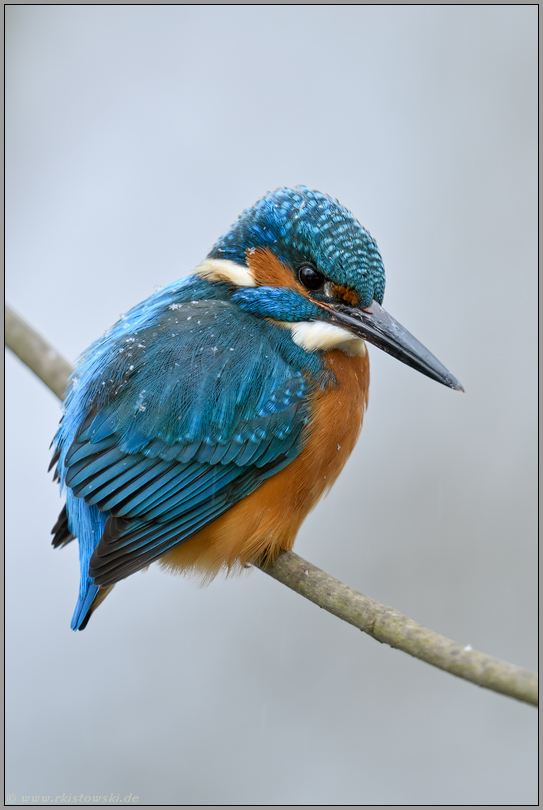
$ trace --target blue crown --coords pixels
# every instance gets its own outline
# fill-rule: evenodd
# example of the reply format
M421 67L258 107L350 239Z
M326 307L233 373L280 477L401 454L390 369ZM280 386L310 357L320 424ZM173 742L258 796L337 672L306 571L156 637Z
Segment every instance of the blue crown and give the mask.
M300 185L294 189L282 188L267 194L251 208L244 211L228 233L219 239L209 254L210 258L228 259L246 265L246 251L252 248L269 248L284 262L294 267L306 261L312 262L325 277L338 284L354 288L358 293L361 305L368 305L374 299L382 303L385 287L384 266L376 242L349 211L338 202L327 195Z

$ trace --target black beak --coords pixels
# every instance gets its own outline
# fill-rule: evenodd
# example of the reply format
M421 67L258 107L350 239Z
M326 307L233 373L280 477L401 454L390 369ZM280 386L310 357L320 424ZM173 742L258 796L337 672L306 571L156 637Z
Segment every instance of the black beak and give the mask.
M364 309L343 305L325 306L331 322L343 327L429 377L455 390L464 390L458 381L426 348L392 317L374 300L370 306Z

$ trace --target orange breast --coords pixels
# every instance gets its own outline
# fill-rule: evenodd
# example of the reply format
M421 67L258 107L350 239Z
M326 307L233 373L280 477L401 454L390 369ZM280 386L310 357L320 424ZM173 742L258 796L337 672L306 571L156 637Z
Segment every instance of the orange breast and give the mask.
M337 387L317 392L312 401L312 418L306 429L305 446L299 456L285 468L270 478L251 494L188 540L162 557L160 563L170 570L200 574L203 581L209 581L221 570L228 572L240 569L250 562L273 559L282 552L291 548L302 522L326 490L333 484L353 449L359 434L367 402L369 382L369 364L367 355L351 357L338 350L327 352L326 362L338 381Z

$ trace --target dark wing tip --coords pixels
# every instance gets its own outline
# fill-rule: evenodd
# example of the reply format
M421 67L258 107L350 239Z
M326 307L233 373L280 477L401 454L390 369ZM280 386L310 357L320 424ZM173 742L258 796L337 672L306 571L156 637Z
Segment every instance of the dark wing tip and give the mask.
M51 532L53 536L52 544L54 548L65 546L74 539L74 536L69 529L66 509L65 505L56 523Z

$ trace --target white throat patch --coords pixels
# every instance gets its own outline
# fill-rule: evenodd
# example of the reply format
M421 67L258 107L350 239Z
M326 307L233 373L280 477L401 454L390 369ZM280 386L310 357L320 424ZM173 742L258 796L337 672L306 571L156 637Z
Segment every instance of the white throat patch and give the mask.
M250 268L230 260L212 259L207 259L198 266L194 272L198 275L210 281L227 282L239 287L252 287L256 286L256 282Z
M338 349L351 356L364 356L366 349L364 341L347 330L341 327L321 321L311 321L295 323L285 321L283 325L291 329L293 341L306 351L311 352Z

